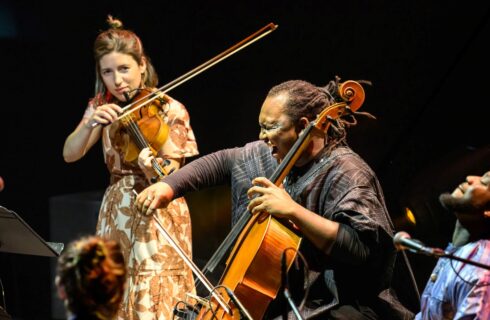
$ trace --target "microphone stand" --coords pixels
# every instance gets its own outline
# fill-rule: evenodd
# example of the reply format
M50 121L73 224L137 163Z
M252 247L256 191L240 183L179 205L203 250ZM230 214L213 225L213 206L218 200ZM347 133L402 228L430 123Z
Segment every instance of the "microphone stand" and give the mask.
M224 286L225 290L232 301L238 309L239 310L240 318L241 319L245 318L247 320L253 320L253 319L249 312L246 308L239 300L232 291L228 287Z
M298 320L303 320L303 319L298 309L293 300L289 291L289 285L287 269L286 258L286 253L287 249L285 250L284 250L282 254L281 264L281 268L283 287L284 285L283 293L291 308L294 314ZM284 313L287 314L287 312Z
M287 287L285 287L283 293L291 307L293 312L298 320L303 320L303 319L297 307L292 299L289 291Z
M412 239L408 233L401 231L393 236L393 242L395 247L399 250L403 250L407 249L412 252L422 254L439 258L446 258L455 260L473 265L485 269L490 270L490 266L468 259L463 258L456 256L451 253L440 248L428 247L418 240Z

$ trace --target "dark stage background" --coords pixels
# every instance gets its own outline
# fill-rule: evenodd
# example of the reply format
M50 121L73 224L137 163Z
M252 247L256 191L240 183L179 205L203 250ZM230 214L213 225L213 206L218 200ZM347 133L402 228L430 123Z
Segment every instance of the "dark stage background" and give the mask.
M15 211L41 236L48 241L60 241L49 236L59 231L70 232L61 219L54 224L61 230L50 229L50 201L59 197L101 192L109 182L99 142L79 163L67 164L62 160L62 149L65 138L76 126L93 91L94 69L91 47L98 30L106 28L106 14L113 14L139 34L160 76L161 86L211 58L270 22L279 24L276 31L172 91L170 95L184 103L188 109L202 155L227 147L239 146L258 137L257 118L261 104L269 88L288 79L304 79L318 85L324 85L337 74L343 79L367 79L374 84L366 89L366 100L361 109L376 115L377 121L361 118L358 126L350 129L350 144L376 171L383 186L391 214L398 230L404 230L429 245L443 247L450 239L455 217L440 208L436 197L442 192L449 191L468 174L480 174L489 168L488 117L489 54L488 49L490 3L479 1L450 2L430 1L73 1L59 2L2 0L0 4L0 53L3 77L0 135L1 139L0 174L5 180L5 190L0 193L0 205ZM4 253L0 253L0 277L3 282L8 313L19 319L51 319L51 277L49 267L52 258ZM213 189L207 193L190 194L196 259L206 260L228 230L229 217L221 217L227 206L226 189ZM421 290L436 260L409 253ZM409 224L404 216L404 207L409 207L415 215L417 225ZM212 219L200 218L207 213L213 215ZM403 275L405 283L409 281L409 275Z

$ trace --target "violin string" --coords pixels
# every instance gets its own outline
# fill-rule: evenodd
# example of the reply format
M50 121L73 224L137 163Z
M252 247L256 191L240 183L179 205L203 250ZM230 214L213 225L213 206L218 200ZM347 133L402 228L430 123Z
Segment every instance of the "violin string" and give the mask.
M166 172L163 171L163 169L156 160L154 157L151 162L152 162L152 166L155 171L156 171L160 178L164 177L166 174L167 176Z
M132 116L130 116L128 120L129 128L133 136L133 138L137 141L135 141L138 145L139 148L142 149L149 146L142 134L139 127L134 120Z
M140 149L143 149L149 147L149 145L143 136L138 126L135 122L131 120L129 124L129 128L132 135L137 145Z
M127 127L140 150L141 150L148 147L149 148L150 146L144 137L139 127L133 118L133 114L130 114L126 116L125 122L127 125ZM166 176L166 172L163 171L161 167L156 160L157 159L152 159L152 166L153 168L160 177Z
M127 119L128 128L133 137L136 141L136 143L141 150L150 146L143 135L138 125L134 119L134 111L140 111L141 114L141 109L137 109L132 111L126 116L123 117ZM151 162L153 168L161 178L165 175L158 163L154 158ZM125 94L127 102L130 96ZM131 90L136 91L142 90L141 88ZM150 101L154 100L154 96ZM153 93L150 92L149 96ZM140 99L135 102L141 101Z

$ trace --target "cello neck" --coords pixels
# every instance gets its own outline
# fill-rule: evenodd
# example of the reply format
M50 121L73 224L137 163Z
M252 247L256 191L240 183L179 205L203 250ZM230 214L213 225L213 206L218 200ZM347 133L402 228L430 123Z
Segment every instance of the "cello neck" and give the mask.
M321 130L326 134L329 127L334 120L357 110L363 104L365 96L363 88L358 81L349 80L340 84L338 88L338 94L342 101L324 108L314 121L310 122L300 135L283 160L271 176L269 180L277 186L279 186L287 175L301 154L308 145L311 140L311 133L314 128ZM227 236L203 268L204 272L208 271L213 272L214 270L236 240L251 218L251 214L247 214L248 211L245 211Z

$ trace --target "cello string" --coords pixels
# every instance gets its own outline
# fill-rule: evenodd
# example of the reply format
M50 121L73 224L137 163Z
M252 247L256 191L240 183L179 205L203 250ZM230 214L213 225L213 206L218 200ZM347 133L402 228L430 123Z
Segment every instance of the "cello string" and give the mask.
M331 125L332 120L343 116L351 110L346 110L347 106L351 105L356 109L361 105L364 100L364 96L359 95L360 99L353 99L351 94L346 98L342 93L340 95L344 102L333 103L332 105L324 107L320 114L318 114L315 120L311 122L302 132L294 144L288 152L285 158L274 172L270 180L278 187L310 140L312 130L316 128L326 133ZM236 243L231 254L228 259L225 274L221 277L226 280L227 275L227 271L231 269L231 265L235 262L235 258L236 252L242 243ZM246 237L249 225L255 223L244 213L239 219L246 219L250 220L245 227L247 230L239 230L240 234L239 239ZM219 262L223 256L217 257L218 252L216 252L204 268L206 272L209 267L211 260L215 259L215 263ZM355 95L355 90L348 87L346 91ZM360 92L364 92L362 87L353 80L351 85L357 84L360 88ZM221 245L219 249L223 248L223 253L229 249ZM306 297L309 292L309 283L306 292ZM360 103L354 106L354 102ZM346 102L347 98L350 103Z
M245 227L252 216L247 209L240 217L238 221L212 256L204 267L204 273L208 270L211 272L213 271L234 242ZM287 170L285 169L292 167L287 164L292 161L295 153L289 151L285 158L271 176L270 180L276 184L282 182L278 180ZM309 134L314 124L312 121L308 127L304 130L296 141L291 150L297 150L302 144L306 144L308 139L310 138Z

